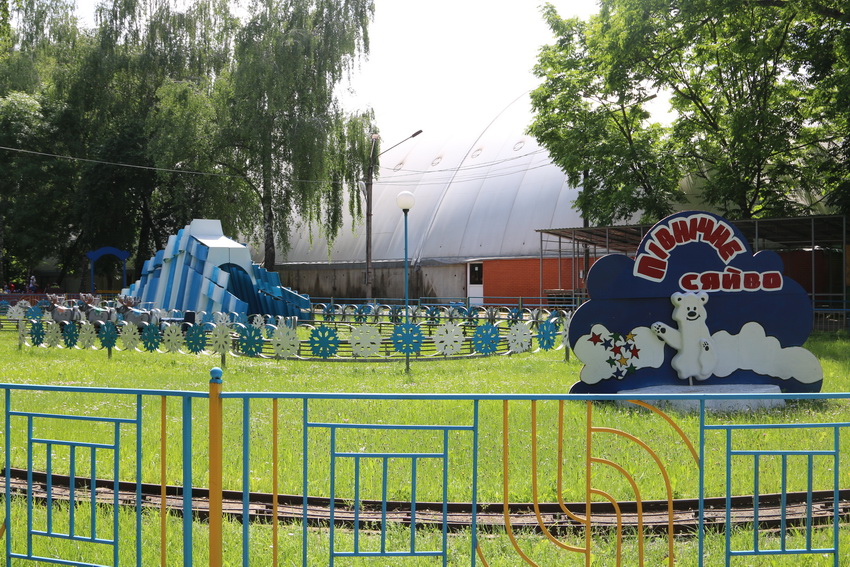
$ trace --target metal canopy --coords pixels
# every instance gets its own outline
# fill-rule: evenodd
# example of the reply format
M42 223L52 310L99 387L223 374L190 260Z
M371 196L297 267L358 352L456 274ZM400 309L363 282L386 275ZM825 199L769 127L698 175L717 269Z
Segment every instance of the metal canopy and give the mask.
M728 221L741 231L751 245L754 251L765 249L784 250L819 248L833 248L842 250L847 241L846 217L839 215L821 215L806 217L757 219ZM628 226L585 227L554 229L537 229L539 233L550 235L569 240L575 243L627 254L634 254L644 235L651 229L653 225L626 225Z

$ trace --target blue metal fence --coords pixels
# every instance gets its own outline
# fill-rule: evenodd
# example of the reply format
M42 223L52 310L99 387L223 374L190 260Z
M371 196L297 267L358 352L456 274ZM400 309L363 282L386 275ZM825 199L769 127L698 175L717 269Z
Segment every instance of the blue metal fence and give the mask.
M538 534L590 563L596 526L590 500L609 499L617 505L616 491L596 485L603 469L617 469L635 495L639 518L642 501L638 480L629 477L628 464L613 462L604 448L612 436L640 446L648 459L655 458L667 486L665 498L673 503L665 465L647 443L610 425L599 425L592 409L601 401L627 403L627 396L437 395L305 393L188 392L0 384L4 394L5 504L5 564L45 563L71 565L151 564L151 549L160 548L160 563L175 564L167 554L166 516L175 511L182 511L182 565L194 565L196 523L210 510L209 537L221 544L221 489L206 490L205 486L234 490L229 507L241 521L241 564L253 564L251 519L257 516L251 490L269 486L263 471L272 471L271 489L274 541L267 564L278 565L278 498L292 486L300 487L301 564L308 565L312 529L327 530L327 565L346 559L425 557L449 566L449 505L461 498L471 504L470 545L459 564L486 565L486 551L480 548L478 516L482 478L502 482L505 537L513 543L518 563L535 564L516 540L511 493L517 474L508 454L509 435L529 435L527 428L513 423L514 419L530 420L531 452L524 481L531 479ZM843 563L838 534L843 518L839 492L842 475L842 431L850 422L739 424L727 414L708 414L706 404L714 401L783 398L779 395L645 395L642 404L669 424L672 435L692 449L694 482L699 493L698 564L702 565L707 521L706 494L706 471L719 472L706 461L707 451L725 446L720 456L725 482L725 563L752 556L827 555L835 566ZM558 540L539 511L538 480L553 485L553 478L538 470L540 430L557 433L556 449L558 498L562 496L561 466L565 451L575 450L563 438L572 432L563 423L564 403L586 404L585 419L577 445L586 456L585 510L577 513L562 503L562 516L587 537L584 544L567 544ZM752 470L752 545L736 548L732 539L733 499L742 488L732 481L738 469ZM439 544L427 546L419 536L423 485L426 475L436 475L441 511ZM763 545L765 514L760 508L764 491L774 490L761 478L768 467L779 467L778 545ZM676 420L654 407L655 402L698 401L698 438L693 445ZM802 486L805 545L794 547L788 541L787 494ZM107 548L92 559L46 555L44 540L73 541ZM407 505L404 544L391 543L388 535L401 485ZM364 490L367 485L381 508L372 512L371 545L364 545ZM159 508L161 527L159 542L144 539L145 507ZM832 493L826 527L816 525L813 494L826 490ZM279 482L280 456L299 451L300 466L287 465L286 473L300 472L300 481ZM379 418L392 403L412 406L408 419L387 423ZM677 552L672 510L668 510L669 522L658 536L669 540L669 564L673 566ZM783 447L783 433L791 429L807 431L808 447ZM132 509L132 537L119 537L121 508ZM502 471L483 471L480 454L501 454ZM795 394L794 400L848 400L850 394ZM225 454L216 456L214 432L207 447L202 434L225 430ZM552 404L558 407L557 424L539 418L538 405ZM255 457L260 444L273 444L271 464ZM50 399L54 410L27 409L34 397ZM196 399L224 402L220 418L212 405L208 414ZM315 528L316 495L324 498L322 527ZM142 489L145 483L161 484L158 504ZM642 522L637 533L640 553L630 564L644 564ZM25 502L26 520L14 522L16 500ZM500 413L482 429L482 415L501 405ZM24 484L14 484L13 466L26 470ZM71 479L64 493L53 484L59 474ZM830 532L829 545L815 545L813 535ZM426 409L440 403L454 410L430 415ZM231 472L215 481L222 464L223 459ZM221 557L211 551L209 565L221 565ZM216 428L215 419L242 426ZM169 422L179 422L178 434L167 431ZM618 507L617 534L622 534L623 519ZM454 476L464 490L449 487ZM361 408L376 405L359 419ZM410 446L393 442L403 437Z

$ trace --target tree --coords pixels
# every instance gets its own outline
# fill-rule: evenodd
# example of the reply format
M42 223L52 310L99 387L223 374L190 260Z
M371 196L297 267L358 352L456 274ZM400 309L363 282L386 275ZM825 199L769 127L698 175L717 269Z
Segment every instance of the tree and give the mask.
M334 90L360 54L369 52L367 26L373 12L373 0L354 0L342 3L335 0L258 0L252 4L250 17L236 38L233 72L220 77L217 89L223 125L221 163L229 171L242 177L252 196L244 199L243 206L260 209L262 216L260 224L264 249L264 266L272 271L276 265L275 243L286 246L288 239L288 221L295 214L320 224L330 236L336 233L341 221L342 189L347 186L352 192L368 163L368 136L370 115L346 116L339 107Z
M668 0L604 0L600 13L588 22L561 19L550 5L543 12L559 43L542 49L536 72L544 81L531 97L537 114L531 131L575 181L585 171L588 179L579 205L586 218L605 223L642 212L646 221L656 220L681 197L675 186L686 175L696 183L703 203L732 218L794 215L810 210L817 201L847 178L847 155L838 149L847 142L847 121L831 111L840 90L834 82L842 74L840 37L846 37L846 21L824 14L823 3L746 0L675 2ZM649 124L641 103L658 92L668 92L677 117L669 127ZM654 167L657 174L653 193L634 175ZM611 124L614 114L621 116L616 128L588 126L584 112L596 123ZM634 138L645 140L641 151L617 152L616 148L631 146ZM833 172L832 186L824 187L824 171ZM628 114L635 117L630 128L622 127ZM826 44L828 55L816 52Z
M26 273L6 273L6 268L13 260L25 271L30 271L39 263L59 250L67 239L67 234L62 232L68 220L68 203L63 180L68 176L70 163L52 159L43 155L55 150L55 130L52 125L51 110L33 96L26 93L14 92L0 99L0 168L4 173L0 188L0 282L5 282L7 277L25 279Z

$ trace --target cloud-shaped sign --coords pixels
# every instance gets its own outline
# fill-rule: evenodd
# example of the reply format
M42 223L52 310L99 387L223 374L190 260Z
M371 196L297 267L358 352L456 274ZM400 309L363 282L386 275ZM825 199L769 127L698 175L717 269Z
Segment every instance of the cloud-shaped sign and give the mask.
M717 215L694 211L675 214L659 222L643 238L634 259L621 255L602 256L587 274L590 300L581 306L572 317L569 334L570 345L585 365L572 391L608 393L650 386L699 382L703 384L778 384L785 392L819 392L822 382L822 370L816 358L802 346L812 330L812 303L802 286L783 275L782 259L773 252L763 251L753 254L745 238L735 226Z

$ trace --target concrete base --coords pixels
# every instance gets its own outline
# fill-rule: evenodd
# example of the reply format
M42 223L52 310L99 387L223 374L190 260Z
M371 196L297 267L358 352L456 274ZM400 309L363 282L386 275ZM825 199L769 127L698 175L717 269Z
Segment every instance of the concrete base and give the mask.
M729 384L708 386L703 385L685 386L670 385L666 386L655 386L618 392L630 396L660 408L671 408L680 412L699 412L699 400L691 399L666 400L652 399L642 399L648 394L721 394L725 395L740 394L778 394L782 392L778 385ZM724 413L747 412L785 407L785 399L746 399L730 397L721 399L710 399L705 402L706 412ZM621 402L625 405L633 405L626 402Z

